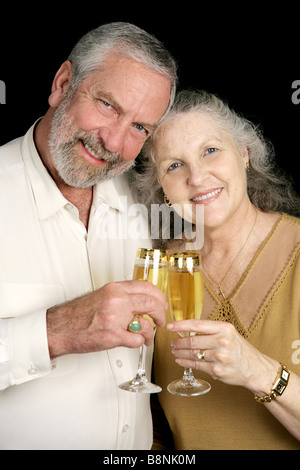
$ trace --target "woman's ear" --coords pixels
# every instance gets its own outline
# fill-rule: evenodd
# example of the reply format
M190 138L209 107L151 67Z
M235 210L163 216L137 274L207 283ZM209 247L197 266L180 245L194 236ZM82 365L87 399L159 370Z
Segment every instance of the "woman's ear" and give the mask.
M65 61L61 66L57 72L53 81L51 90L51 94L48 99L49 105L53 108L57 108L65 94L69 88L72 80L73 75L72 70L72 66L70 61Z
M249 153L247 148L245 146L241 153L244 161L245 167L245 168L249 168Z

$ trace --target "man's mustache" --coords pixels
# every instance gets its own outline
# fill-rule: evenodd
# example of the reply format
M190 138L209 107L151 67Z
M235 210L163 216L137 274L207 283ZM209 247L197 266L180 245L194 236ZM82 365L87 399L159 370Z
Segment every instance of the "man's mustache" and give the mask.
M77 142L81 141L85 147L88 147L87 150L95 154L97 158L102 159L107 162L114 166L124 163L123 159L118 152L112 152L106 149L103 141L99 140L98 136L92 134L88 132L80 130L80 131L75 132L70 140L64 144L64 147L67 151L74 147Z

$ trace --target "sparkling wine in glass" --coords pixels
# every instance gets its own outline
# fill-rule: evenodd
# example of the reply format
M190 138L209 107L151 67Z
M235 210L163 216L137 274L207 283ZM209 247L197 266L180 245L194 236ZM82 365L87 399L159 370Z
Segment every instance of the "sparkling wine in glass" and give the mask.
M137 252L134 268L133 279L136 280L145 280L160 288L165 294L167 290L168 263L166 250L140 248ZM137 393L157 393L161 391L161 387L150 382L146 376L145 365L146 353L147 349L145 345L141 345L140 350L138 366L135 377L131 380L118 386L124 390ZM143 315L149 320L153 326L155 332L155 326L151 317L147 315Z
M170 255L169 260L168 283L168 293L169 303L172 319L175 321L201 318L203 303L203 285L201 265L201 258L199 254L194 252L183 252ZM175 395L186 396L195 396L204 394L210 391L211 387L209 383L203 380L197 379L194 377L192 369L185 369L182 379L176 380L169 384L167 388L169 392ZM196 335L191 331L190 333L179 333L180 336L191 335Z

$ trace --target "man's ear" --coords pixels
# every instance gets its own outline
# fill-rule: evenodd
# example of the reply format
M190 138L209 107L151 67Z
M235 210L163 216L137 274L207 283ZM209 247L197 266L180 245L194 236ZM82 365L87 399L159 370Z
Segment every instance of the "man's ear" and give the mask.
M69 88L71 83L73 74L72 73L72 66L70 61L65 61L61 66L57 72L53 81L51 90L51 94L48 99L49 105L53 108L57 108L61 101L63 97Z

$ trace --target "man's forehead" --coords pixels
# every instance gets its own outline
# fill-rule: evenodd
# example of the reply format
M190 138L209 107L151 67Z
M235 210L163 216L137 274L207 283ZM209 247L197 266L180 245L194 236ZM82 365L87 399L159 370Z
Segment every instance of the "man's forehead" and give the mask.
M131 105L135 105L140 99L142 109L146 100L150 109L153 101L159 101L161 105L165 104L165 110L169 104L171 84L169 78L165 75L160 74L131 58L112 54L99 69L91 73L85 80L85 85L94 98L104 100L114 107L120 112L126 112L126 108ZM151 119L146 122L138 122L142 125L145 124L151 133L155 128L161 116L157 119Z

